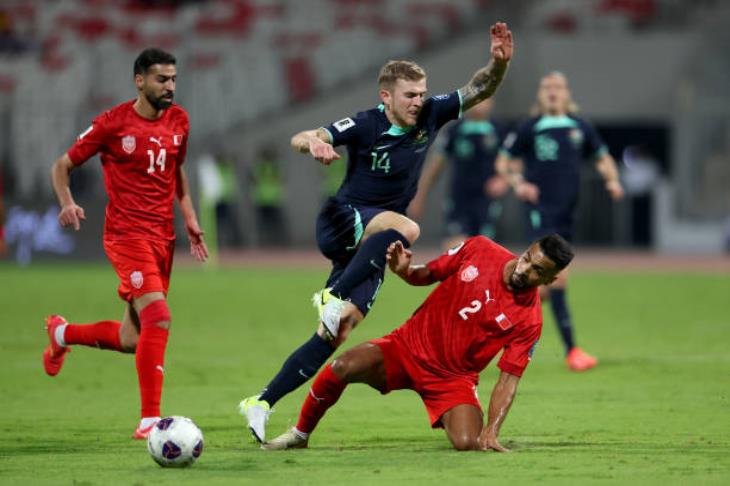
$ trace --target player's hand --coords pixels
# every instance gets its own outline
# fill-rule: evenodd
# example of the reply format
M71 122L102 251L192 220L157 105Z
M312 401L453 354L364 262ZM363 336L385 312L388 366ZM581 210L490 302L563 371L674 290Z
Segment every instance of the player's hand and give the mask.
M501 444L499 442L496 435L489 433L485 430L479 437L479 445L483 451L493 450L499 452L510 452L510 450L505 447Z
M309 141L309 151L313 158L324 165L330 165L335 160L340 159L340 155L335 151L332 145L322 141L317 138L314 138Z
M206 261L209 255L206 243L204 241L203 237L204 233L199 226L198 221L192 221L190 222L186 222L186 228L189 240L190 240L190 251L192 256L198 261L202 263Z
M63 228L64 227L72 226L77 232L80 228L80 221L86 219L84 209L74 203L62 207L58 217L59 222Z
M397 241L391 244L390 244L387 250L386 259L391 271L402 278L406 278L412 259L412 252L404 247L402 241Z
M534 184L527 182L521 182L515 189L515 195L520 199L529 202L533 204L537 204L539 199L539 188Z
M624 196L624 189L619 181L607 181L605 187L611 197L614 201L620 201Z
M512 34L506 23L498 22L492 26L490 30L491 38L491 47L490 49L492 57L496 60L506 62L511 60L513 53L513 41Z
M507 181L502 177L496 174L487 180L484 186L485 193L491 198L500 198L505 195L509 188Z

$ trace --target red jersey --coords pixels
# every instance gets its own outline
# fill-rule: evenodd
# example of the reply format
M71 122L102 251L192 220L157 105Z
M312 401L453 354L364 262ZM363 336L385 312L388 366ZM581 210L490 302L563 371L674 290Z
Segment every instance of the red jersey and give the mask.
M477 383L479 374L500 351L504 349L498 365L502 371L521 377L529 361L534 347L541 334L542 324L541 304L537 288L518 293L512 292L503 281L504 265L517 256L485 237L479 236L470 239L427 264L431 274L441 282L405 324L393 333L410 352L420 366L438 375L465 377Z
M106 189L109 199L106 209L104 238L110 240L137 239L174 240L173 217L173 202L175 195L177 170L184 162L189 131L188 116L184 109L175 104L165 110L159 119L151 120L142 117L133 109L133 100L119 105L98 116L87 130L81 134L76 142L68 151L68 156L75 165L80 165L97 153L100 153Z

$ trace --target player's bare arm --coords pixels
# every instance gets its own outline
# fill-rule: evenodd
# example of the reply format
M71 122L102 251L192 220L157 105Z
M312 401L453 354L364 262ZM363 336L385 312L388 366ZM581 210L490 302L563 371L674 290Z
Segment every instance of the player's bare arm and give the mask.
M616 163L610 154L606 153L601 156L596 162L596 168L604 180L606 189L614 201L620 200L624 196L624 191L620 181L619 174Z
M63 227L72 226L77 232L80 228L80 221L86 219L84 209L76 204L71 193L70 186L70 173L74 169L74 165L66 152L52 165L51 174L53 188L59 202L61 209L58 216L59 222Z
M205 262L208 257L208 251L207 246L203 239L204 233L200 227L190 193L188 178L182 167L178 167L177 172L177 178L176 193L178 201L185 224L186 230L190 241L191 255L196 258L199 262Z
M466 110L492 96L504 78L513 53L513 45L512 34L506 23L498 22L490 28L491 40L491 58L487 66L480 69L474 74L469 83L459 90L463 103L463 109Z
M412 256L412 252L404 247L401 241L397 241L389 246L386 257L387 262L392 272L397 275L410 285L417 286L425 286L433 284L436 280L426 265L411 265Z
M322 127L315 130L308 130L300 132L294 135L291 140L291 145L294 150L300 153L309 153L316 160L324 165L329 165L335 160L339 159L340 155L336 152L331 144L330 135Z
M500 452L509 452L509 450L501 445L498 440L499 431L508 413L516 393L517 385L520 379L519 377L502 371L491 395L488 412L488 422L484 427L480 435L479 440L480 445L483 450L494 450Z

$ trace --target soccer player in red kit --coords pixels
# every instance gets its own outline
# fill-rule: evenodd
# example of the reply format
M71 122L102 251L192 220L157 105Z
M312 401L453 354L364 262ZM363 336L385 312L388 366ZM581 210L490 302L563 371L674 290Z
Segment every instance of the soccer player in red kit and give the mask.
M391 270L411 285L427 285L441 281L406 323L388 335L350 349L327 366L318 374L304 403L295 427L261 446L271 450L307 447L309 436L325 413L338 400L348 383L365 383L385 394L396 389L412 389L420 395L426 407L432 428L442 427L456 450L485 450L508 451L498 442L498 435L516 392L517 385L529 361L542 329L542 317L538 287L554 280L559 272L569 264L573 256L571 246L559 235L553 234L536 241L519 257L483 236L473 237L426 265L410 265L412 254L398 241L389 247L387 257ZM502 371L491 395L485 427L481 405L476 392L480 373L501 350L502 354L497 365Z
M141 401L141 419L132 437L143 440L160 417L160 402L164 369L164 356L171 319L166 300L175 246L173 199L177 198L184 220L193 256L203 263L209 254L192 203L187 176L182 168L188 143L189 123L186 111L173 103L176 81L176 58L161 49L150 48L141 52L134 64L134 78L138 94L136 99L123 103L100 115L67 152L55 162L51 171L53 186L61 207L59 222L78 231L85 211L74 202L69 185L71 171L96 154L100 155L109 202L105 210L104 249L119 278L118 294L127 304L121 321L107 320L89 324L69 324L65 318L55 314L47 318L46 327L50 342L42 355L45 372L54 377L60 370L70 345L81 345L135 354Z

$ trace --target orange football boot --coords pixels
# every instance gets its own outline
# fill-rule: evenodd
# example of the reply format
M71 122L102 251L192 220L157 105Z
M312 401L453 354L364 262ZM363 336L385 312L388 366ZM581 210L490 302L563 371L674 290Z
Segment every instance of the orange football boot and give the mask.
M46 329L50 343L45 349L43 353L43 363L45 371L49 376L54 376L59 373L64 361L66 353L71 352L71 348L62 346L57 343L55 337L55 332L58 326L68 324L67 320L63 317L59 315L51 315L46 318Z

